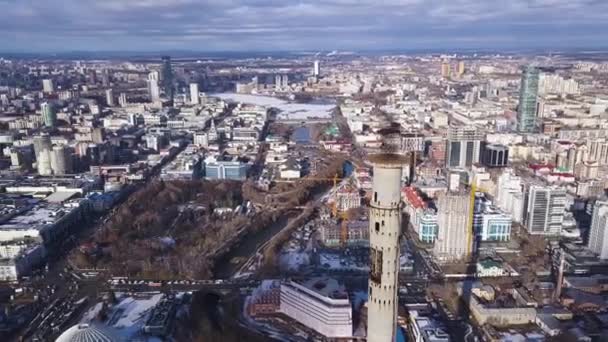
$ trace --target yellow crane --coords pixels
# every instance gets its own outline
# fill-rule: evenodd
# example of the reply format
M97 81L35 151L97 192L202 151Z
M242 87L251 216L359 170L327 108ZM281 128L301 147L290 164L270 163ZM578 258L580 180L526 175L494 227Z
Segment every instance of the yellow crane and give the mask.
M338 210L337 202L333 202L331 205L332 215L335 219L339 217L341 219L340 236L340 241L343 246L345 246L347 242L348 238L348 229L347 227L348 217L346 212ZM308 177L300 179L300 181L333 181L333 190L336 191L338 182L343 180L346 178L340 178L337 173L333 178Z

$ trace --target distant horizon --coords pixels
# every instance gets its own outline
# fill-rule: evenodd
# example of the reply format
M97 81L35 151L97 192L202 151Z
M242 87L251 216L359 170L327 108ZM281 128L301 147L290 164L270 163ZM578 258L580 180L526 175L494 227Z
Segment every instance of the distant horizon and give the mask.
M0 58L8 56L21 57L68 57L78 55L85 57L158 57L166 55L177 58L212 57L216 58L240 56L244 58L248 56L261 57L265 56L272 57L278 56L283 57L312 56L319 55L320 58L324 57L358 55L401 55L453 54L468 55L476 54L537 55L559 53L588 55L608 53L608 47L582 47L575 47L536 48L528 47L494 47L478 48L474 47L466 48L405 48L383 49L351 50L315 50L311 49L291 50L205 50L183 49L147 50L83 50L49 51L0 51Z

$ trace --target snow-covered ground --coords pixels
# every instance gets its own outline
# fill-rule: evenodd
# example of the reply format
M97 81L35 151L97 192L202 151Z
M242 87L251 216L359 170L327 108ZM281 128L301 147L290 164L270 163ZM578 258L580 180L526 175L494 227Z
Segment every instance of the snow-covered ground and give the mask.
M321 266L332 270L345 270L368 271L369 269L369 264L357 264L350 260L342 257L336 254L322 253L319 254Z
M310 118L331 118L331 112L336 106L332 104L310 104L294 103L268 96L243 94L229 93L217 93L209 95L211 96L220 98L224 100L231 100L237 102L262 106L267 107L273 107L279 110L278 120L304 120Z
M310 255L306 252L289 252L285 253L282 253L279 258L279 262L281 270L294 271L298 271L302 267L308 266L310 263Z
M113 331L125 341L130 341L138 338L151 310L157 305L164 296L162 293L148 293L134 297L118 293L116 294L118 302L109 309L108 316L109 317L105 324L113 329ZM103 305L101 302L95 305L84 314L80 322L87 323L93 321L102 309ZM146 341L157 341L158 339L149 336Z
M127 335L130 335L137 332L145 322L146 319L149 313L160 301L164 295L159 293L141 298L128 297L120 301L114 308L109 323L112 323L113 327L120 330L124 330Z
M95 319L102 309L103 308L103 304L104 303L100 302L93 307L87 311L84 315L81 320L81 323L89 323Z

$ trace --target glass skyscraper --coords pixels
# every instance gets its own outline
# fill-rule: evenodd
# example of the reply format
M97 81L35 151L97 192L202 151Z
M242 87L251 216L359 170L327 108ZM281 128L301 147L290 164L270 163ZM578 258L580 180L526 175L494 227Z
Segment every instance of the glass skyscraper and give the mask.
M55 112L51 104L45 102L41 104L41 108L42 118L45 126L48 127L55 127L56 125L57 117Z
M528 66L523 69L523 72L521 82L518 111L517 116L517 130L523 133L527 133L536 131L536 121L537 101L539 78L539 71L536 67Z
M172 101L174 97L174 92L173 73L171 63L171 56L162 56L162 74L161 72L162 79L162 86L166 96Z

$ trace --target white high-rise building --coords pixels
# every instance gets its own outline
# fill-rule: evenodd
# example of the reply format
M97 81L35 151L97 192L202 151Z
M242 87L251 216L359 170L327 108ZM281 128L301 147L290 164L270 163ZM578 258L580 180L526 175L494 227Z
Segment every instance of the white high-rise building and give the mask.
M481 142L484 138L483 133L473 126L451 126L448 131L447 151L446 158L447 167L463 168L470 167L474 164L480 162L481 150Z
M51 159L50 161L53 174L58 175L63 175L68 174L72 172L71 167L72 163L71 162L71 155L69 150L64 146L59 145L53 147L51 153Z
M470 194L463 192L450 192L440 195L437 203L438 211L438 231L437 238L434 245L433 253L440 262L448 262L462 259L469 255L472 251L472 234L470 227Z
M43 92L46 93L53 93L54 91L54 85L52 80L50 79L44 79L42 80Z
M529 233L535 235L560 235L566 206L566 192L565 188L557 186L533 185L528 189L525 225Z
M406 157L394 154L377 154L370 157L373 167L373 196L370 202L369 218L370 230L370 275L369 280L367 342L395 342L398 297L397 299L400 249L399 240L402 214L401 189L402 167L408 162Z
M320 61L316 60L313 65L313 76L317 76L316 77L320 76Z
M115 105L114 100L113 90L111 89L107 89L105 93L106 95L106 102L109 107L113 107Z
M152 102L156 102L160 100L160 89L158 81L154 80L148 80L150 98Z
M473 230L480 241L509 241L511 236L511 230L512 222L511 215L503 212L494 206L492 202L482 193L477 192L476 196L473 220Z
M127 96L126 93L121 93L119 97L119 105L122 107L126 107L128 104Z
M148 80L151 81L156 81L158 83L160 80L160 73L157 71L153 71L148 74Z
M34 137L34 149L36 158L37 170L40 175L52 175L51 158L52 144L50 136L47 134L42 134Z
M596 162L600 165L608 165L608 141L603 138L597 138L593 139L587 139L586 144L588 148L588 153L586 157L586 161Z
M554 74L546 74L542 73L539 78L539 93L544 94L579 94L579 83L572 79L564 79L562 76Z
M190 94L191 104L196 105L198 105L200 101L199 100L199 87L197 83L191 83L190 86Z
M599 201L595 203L592 218L588 247L592 252L597 253L600 259L608 259L608 201Z
M523 184L521 178L517 176L515 176L511 170L507 170L498 178L497 187L496 205L501 209L505 211L511 215L513 221L520 223L523 223L524 213L524 197Z

